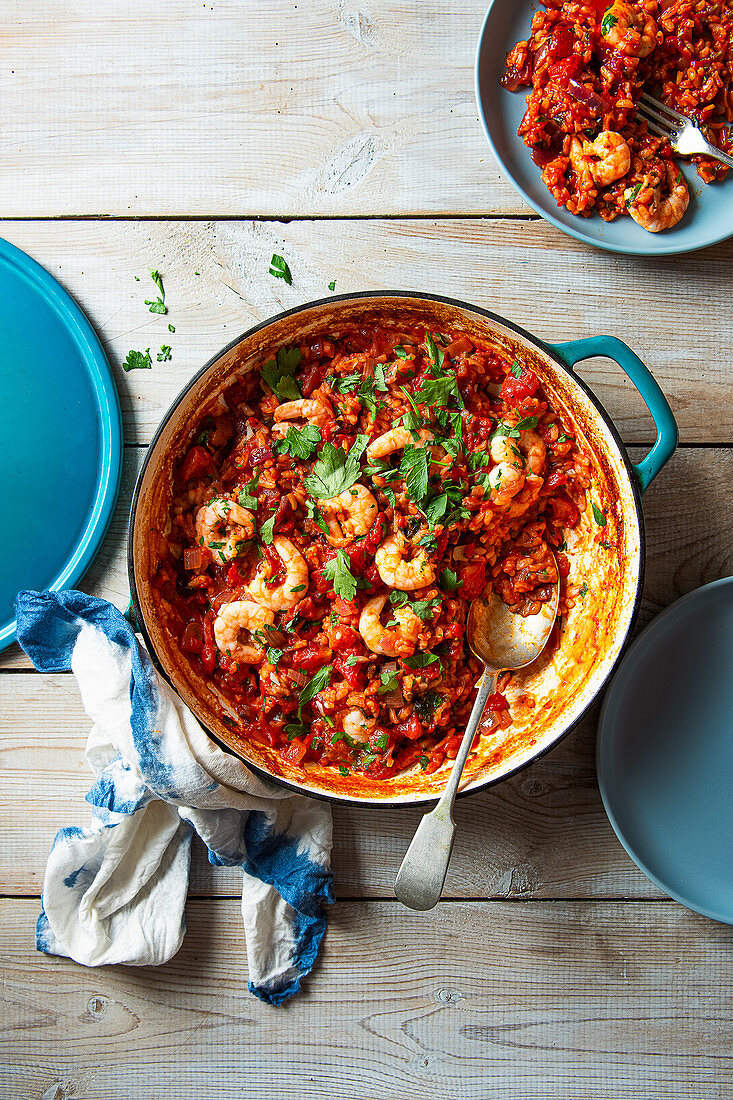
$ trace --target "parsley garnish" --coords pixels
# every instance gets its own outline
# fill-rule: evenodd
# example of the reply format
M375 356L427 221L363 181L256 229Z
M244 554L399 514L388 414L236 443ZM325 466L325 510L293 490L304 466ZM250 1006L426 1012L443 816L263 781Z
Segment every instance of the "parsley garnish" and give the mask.
M274 529L275 515L273 514L260 526L260 536L264 544L268 545L272 543L274 535Z
M376 389L381 392L387 392L388 388L385 377L385 373L384 364L380 363L376 363L374 371L374 381Z
M303 688L299 696L298 717L300 720L302 707L308 702L312 700L319 692L329 685L333 668L329 666L325 666L318 670Z
M397 671L391 672L384 669L380 675L381 683L377 690L378 695L390 693L399 687L399 679Z
M437 662L440 663L440 659L436 654L430 653L420 653L403 659L405 666L411 669L423 669Z
M124 370L127 372L134 369L150 369L152 365L149 348L144 352L133 350L129 351L126 359L122 365Z
M519 438L521 431L527 429L533 429L537 427L538 421L538 417L534 416L529 416L519 420L516 426L512 427L501 421L498 421L496 428L491 436L505 436L511 438Z
M343 549L338 549L334 558L325 563L323 567L323 574L326 579L331 581L336 595L348 601L353 600L357 589L357 582L351 571L351 563L349 557Z
M368 436L359 434L348 453L340 445L337 449L331 442L325 443L319 454L318 460L314 463L312 472L304 481L305 487L311 496L317 499L330 499L352 487L360 477L360 460L368 443Z
M463 580L458 578L457 572L447 568L442 571L440 575L440 582L443 588L447 590L455 590L463 584Z
M643 181L641 181L636 184L629 197L626 204L628 208L634 201L641 190Z
M289 723L285 725L284 730L289 742L298 737L305 737L308 733L308 727L302 724Z
M441 696L438 692L430 691L420 695L416 696L413 701L414 708L421 720L425 722L430 721L437 707L443 701Z
M340 393L346 393L351 392L357 388L361 379L361 374L357 373L354 373L334 378L332 385L335 390Z
M149 273L159 292L159 297L154 300L145 300L145 304L149 306L149 312L159 314L167 314L167 309L165 302L165 293L161 276L158 270L153 269L149 269Z
M350 775L349 769L342 765L339 765L338 768L340 774L345 777Z
M601 23L601 32L605 37L609 32L618 22L617 17L613 15L611 9L605 14Z
M428 351L431 360L437 371L441 370L444 362L445 354L443 350L437 348L435 343L434 338L431 334L426 333L424 341Z
M309 519L313 520L323 533L327 535L329 534L329 528L320 511L312 500L306 500L306 512Z
M241 506L250 509L256 509L258 503L257 499L253 494L257 490L259 482L259 471L257 471L254 478L248 483L244 487L239 493L238 497L238 501Z
M335 280L331 280L333 281L329 282L328 287L329 291L334 292L335 290Z
M170 346L166 345L161 345L160 350L157 355L157 361L162 362L171 360L172 356L172 350Z
M274 450L278 453L289 453L295 457L305 460L311 456L321 442L321 435L320 430L316 425L308 424L301 429L291 425L287 430L286 435L275 443Z
M599 527L605 527L607 523L606 517L596 504L595 502L592 502L592 509L594 520Z
M176 330L174 325L173 325L169 323L168 326L168 331L171 333L175 333Z
M578 594L581 597L585 597L588 593L589 589L587 583L584 582Z
M455 375L446 374L435 378L426 378L421 387L415 394L415 398L421 404L445 406L453 398L462 409L466 407L460 393Z
M374 741L374 746L382 750L386 749L388 744L388 735L386 732L379 735Z
M266 361L261 369L261 376L270 388L283 400L299 400L302 396L300 389L293 377L294 372L301 360L301 355L299 347L282 347L277 351L276 358Z
M265 646L265 652L267 657L268 663L276 667L284 654L284 651L275 647Z
M429 756L422 754L419 759L420 769L425 770L429 763Z
M520 378L523 372L522 366L516 361L512 365L510 369L512 374L516 379Z
M407 444L404 449L399 471L405 482L405 490L408 497L416 504L420 504L427 494L429 473L430 457L426 447L419 448L411 444Z
M271 276L284 279L288 285L292 285L292 276L288 265L282 256L273 253L270 263L269 272Z
M433 528L445 514L448 507L448 494L444 492L432 498L425 508L425 516Z

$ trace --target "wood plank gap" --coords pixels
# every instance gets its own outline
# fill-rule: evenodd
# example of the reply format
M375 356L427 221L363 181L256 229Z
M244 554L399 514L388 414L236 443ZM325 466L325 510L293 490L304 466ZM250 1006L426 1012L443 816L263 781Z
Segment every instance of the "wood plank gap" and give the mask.
M282 224L304 222L397 221L403 220L418 221L491 221L538 222L542 220L538 215L527 213L462 213L437 211L426 213L414 213L404 212L357 214L319 214L289 215L266 213L244 215L215 213L200 214L116 214L94 213L36 215L6 215L0 218L0 223L69 222L145 222L152 223L178 221L189 223L204 222L272 222Z

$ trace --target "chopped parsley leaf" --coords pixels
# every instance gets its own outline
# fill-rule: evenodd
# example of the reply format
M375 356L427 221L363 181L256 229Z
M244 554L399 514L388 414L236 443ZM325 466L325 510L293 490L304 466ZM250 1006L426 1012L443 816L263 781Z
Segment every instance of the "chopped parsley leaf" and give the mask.
M427 767L429 763L429 756L422 754L419 759L420 768L424 771Z
M315 673L303 688L299 695L298 718L300 719L303 706L310 701L322 690L329 685L333 668L329 666L324 666Z
M377 737L374 741L374 746L382 750L387 748L389 738L387 733L385 732Z
M265 646L265 651L268 663L276 667L284 654L284 650L269 646Z
M161 345L160 350L157 354L157 362L163 362L168 361L172 359L172 351L171 346L165 345Z
M259 471L257 471L254 478L248 483L244 487L239 493L238 498L238 503L243 507L250 509L256 509L258 503L257 499L253 494L257 490L259 482Z
M293 740L297 737L299 738L307 735L309 731L307 726L299 723L290 723L285 725L284 730L289 742Z
M149 273L159 292L159 298L152 300L145 300L145 304L149 306L149 312L159 314L167 314L167 309L165 302L165 293L162 278L159 271L153 269L149 269Z
M463 584L463 580L458 578L458 576L456 572L446 567L440 574L440 582L443 588L450 591L455 590Z
M360 461L368 443L368 436L359 435L347 454L343 447L336 448L331 442L325 443L319 454L318 460L314 463L312 473L304 480L305 488L311 496L317 499L330 499L351 488L359 478L361 472Z
M271 276L278 278L282 278L288 285L292 285L292 277L290 269L287 263L282 256L273 253L270 263L269 272Z
M301 355L299 347L282 347L277 351L276 358L266 361L261 369L261 377L277 396L284 400L299 400L302 396L300 389L293 376L294 372L301 360Z
M405 481L405 491L407 495L414 503L419 504L424 500L428 490L428 485L430 458L427 448L420 448L408 443L404 448L399 470Z
M342 765L339 765L338 768L340 774L345 777L349 775L350 774L349 769Z
M419 653L403 659L405 666L411 669L422 669L428 667L436 662L441 663L437 654L429 653Z
M173 325L169 323L168 326L168 331L171 333L175 333L176 330L174 325Z
M594 519L597 525L602 528L606 526L607 522L606 516L596 504L595 502L592 502L592 511Z
M350 559L344 549L338 549L334 558L327 561L323 567L323 577L332 582L333 588L337 596L349 601L353 600L357 589L357 581L351 572L351 564Z
M510 369L513 376L518 379L522 376L523 370L522 366L516 361L512 365Z
M272 543L274 535L274 529L275 515L273 514L260 526L260 536L264 544L268 545Z
M329 291L334 292L335 290L335 280L331 280L333 281L329 282L328 287Z
M588 593L589 590L586 582L584 582L578 594L581 597L585 597Z
M306 507L307 517L313 520L323 533L327 535L329 534L329 529L327 524L320 511L312 500L306 500Z
M301 429L292 425L288 427L285 436L278 440L274 446L275 453L288 453L295 457L305 460L310 457L322 441L320 430L316 425L308 424Z
M383 669L380 675L381 683L377 690L378 695L386 694L396 690L399 686L399 678L396 670L392 672Z
M149 348L144 352L133 350L129 351L126 359L123 364L123 369L127 372L134 369L150 369L152 365Z

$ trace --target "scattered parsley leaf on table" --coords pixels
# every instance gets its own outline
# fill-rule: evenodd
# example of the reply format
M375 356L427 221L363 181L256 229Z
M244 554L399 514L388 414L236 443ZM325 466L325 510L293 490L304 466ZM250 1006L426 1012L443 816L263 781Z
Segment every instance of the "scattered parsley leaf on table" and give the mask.
M270 263L269 273L274 277L283 279L288 285L292 285L292 277L290 269L287 263L282 256L273 253Z
M157 362L163 362L171 360L172 356L172 351L171 346L167 345L162 345L157 355Z
M335 290L335 280L334 280L330 282L329 281L328 287L329 291L334 292Z
M171 333L175 333L176 330L174 325L173 325L169 323L168 326L168 331Z
M145 352L134 350L129 351L126 359L122 365L124 370L127 372L134 369L150 369L152 366L152 362L149 347Z
M165 303L165 293L161 273L155 269L149 269L150 275L159 292L159 297L154 300L145 300L145 304L149 306L149 313L166 314L168 309Z

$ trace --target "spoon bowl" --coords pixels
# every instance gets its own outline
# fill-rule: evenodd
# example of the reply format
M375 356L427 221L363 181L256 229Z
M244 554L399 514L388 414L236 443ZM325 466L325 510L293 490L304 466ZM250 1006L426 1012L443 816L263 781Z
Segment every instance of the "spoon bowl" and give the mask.
M514 671L532 664L545 648L556 619L559 603L559 575L555 561L555 580L551 598L542 603L537 614L524 616L512 611L494 592L485 598L475 599L470 606L467 622L467 641L472 651L485 665L478 692L461 744L443 794L434 810L424 816L405 855L395 882L395 894L402 903L415 910L424 911L435 907L441 895L451 854L455 831L452 810L462 774L482 718L487 699L495 692L500 671Z

